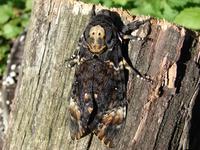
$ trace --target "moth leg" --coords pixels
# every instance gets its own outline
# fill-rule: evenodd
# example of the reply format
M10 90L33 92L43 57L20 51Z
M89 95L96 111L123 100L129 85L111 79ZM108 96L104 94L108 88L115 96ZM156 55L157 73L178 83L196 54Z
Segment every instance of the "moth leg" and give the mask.
M143 38L138 36L135 36L131 35L131 32L137 29L142 25L146 23L150 23L151 18L141 21L134 21L124 26L123 25L122 31L122 35L123 39L134 40L143 40Z
M124 68L128 70L130 72L134 74L139 78L142 80L148 81L149 82L153 82L149 76L141 74L137 69L127 63L127 62L123 57L123 62L119 64L122 65L123 63Z
M124 26L123 25L122 32L124 34L126 34L131 32L137 29L142 25L148 22L150 22L151 18L141 21L137 20L130 23Z
M67 67L71 68L78 64L80 64L80 46L78 46L71 57L65 60L65 62L67 66Z
M128 40L135 40L139 41L143 39L144 38L138 37L140 36L127 35L123 35L123 39Z
M125 121L127 109L126 105L122 106L116 107L110 110L106 111L100 116L98 117L99 119L95 122L98 122L97 128L94 132L95 134L102 142L103 143L109 147L113 147L119 142L117 138L120 133L123 130L121 130L123 127L125 123Z

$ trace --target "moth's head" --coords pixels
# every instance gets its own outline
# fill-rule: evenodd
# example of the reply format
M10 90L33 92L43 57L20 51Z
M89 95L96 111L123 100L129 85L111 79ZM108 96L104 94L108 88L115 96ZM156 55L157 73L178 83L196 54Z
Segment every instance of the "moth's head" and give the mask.
M102 26L98 25L94 25L96 26L92 26L89 30L87 40L87 44L89 48L89 49L92 53L99 54L103 52L104 52L104 51L106 47L106 32L105 30Z
M117 34L109 24L91 24L87 26L85 31L84 34L84 41L86 42L85 44L88 48L90 52L96 54L100 54L104 52L113 48L113 46L116 42Z

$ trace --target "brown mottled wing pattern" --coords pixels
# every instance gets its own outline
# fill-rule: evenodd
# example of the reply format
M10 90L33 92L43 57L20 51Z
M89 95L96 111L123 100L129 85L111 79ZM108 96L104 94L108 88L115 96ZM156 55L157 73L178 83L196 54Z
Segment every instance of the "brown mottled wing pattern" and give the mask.
M110 147L112 147L118 142L119 138L118 134L119 134L125 122L126 114L126 109L127 105L126 96L124 68L122 61L121 49L120 45L116 45L112 51L106 52L99 57L95 58L90 58L90 54L86 52L80 54L80 59L84 57L85 61L76 67L75 78L72 88L72 96L70 100L70 104L69 109L71 116L70 115L71 133L72 139L78 139L87 134L93 131L98 137L101 140Z
M92 70L93 70L92 66L90 65L90 61L85 61L85 62L77 66L76 68L74 81L72 87L72 95L70 101L69 107L70 117L70 130L72 139L79 139L83 136L89 133L88 125L90 118L91 114L93 111L93 99L92 90L93 78L93 74Z
M119 134L125 123L127 104L126 96L125 77L124 67L122 61L121 49L120 45L116 45L111 51L106 54L104 62L98 60L94 61L95 66L95 71L98 76L94 76L93 87L93 91L95 95L95 102L98 108L97 113L93 120L89 126L94 132L100 140L110 147L114 147L118 143L120 138Z

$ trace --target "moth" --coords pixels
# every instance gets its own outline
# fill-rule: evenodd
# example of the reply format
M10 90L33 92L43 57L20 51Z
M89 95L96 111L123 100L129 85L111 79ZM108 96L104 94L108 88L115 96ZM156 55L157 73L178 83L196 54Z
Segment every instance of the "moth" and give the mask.
M124 126L127 114L127 104L128 104L126 95L127 73L127 63L123 54L124 46L125 42L127 45L127 40L138 38L131 35L131 31L138 29L140 26L149 21L150 20L132 22L126 25L123 24L118 14L108 10L101 10L96 14L93 7L92 15L90 21L86 27L79 42L79 47L68 61L70 67L74 67L76 65L74 80L72 85L71 96L69 99L70 129L71 138L77 140L91 133L96 135L103 143L109 147L114 147L120 139L120 133ZM143 79L146 79L137 71L134 72Z

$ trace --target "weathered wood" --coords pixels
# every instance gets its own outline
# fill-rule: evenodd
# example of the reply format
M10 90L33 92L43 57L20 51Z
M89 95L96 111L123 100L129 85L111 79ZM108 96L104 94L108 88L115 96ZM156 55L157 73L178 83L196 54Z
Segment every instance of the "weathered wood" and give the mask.
M74 69L68 69L65 65L65 59L70 57L75 49L79 37L89 19L89 12L93 6L77 2L61 0L60 1L36 0L35 1L25 47L24 57L20 83L12 107L12 112L10 118L8 135L4 146L4 150L36 150L52 149L56 150L71 149L79 150L94 149L102 150L107 148L94 136L89 135L78 141L72 141L69 134L68 123L67 100L69 96L71 85L73 79ZM127 93L129 101L128 113L126 125L119 144L116 150L131 149L153 150L154 149L184 149L189 148L189 131L192 112L195 102L199 97L199 64L200 50L199 37L195 39L192 32L163 21L158 21L154 19L151 22L151 30L146 40L140 41L131 41L129 45L129 56L134 66L141 72L150 76L153 80L153 84L141 80L131 75L129 76L128 89ZM124 11L115 9L119 12L123 19L126 23L134 19Z
M11 104L13 99L14 99L15 90L17 85L18 76L19 74L22 57L23 51L24 50L25 38L26 32L23 32L14 42L13 40L13 45L10 51L9 57L8 57L7 61L7 65L6 70L3 76L3 80L1 84L0 82L0 149L4 148L3 147L4 140L6 131L7 131L8 126L8 122L10 111L10 104Z

